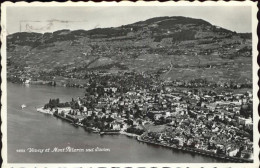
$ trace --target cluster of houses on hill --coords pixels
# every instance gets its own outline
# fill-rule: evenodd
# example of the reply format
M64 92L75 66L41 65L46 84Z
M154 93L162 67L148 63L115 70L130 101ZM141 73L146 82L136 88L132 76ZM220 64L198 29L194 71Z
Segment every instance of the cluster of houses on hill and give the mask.
M70 111L59 111L58 113L74 121L83 126L91 128L96 131L123 131L138 134L142 134L145 139L152 140L160 143L164 143L174 145L181 147L185 146L208 151L218 154L246 158L252 157L253 149L253 139L252 135L253 129L253 112L252 105L253 97L251 92L247 92L243 94L236 94L224 91L217 93L211 90L210 91L199 89L186 88L181 90L176 90L175 86L159 85L152 85L148 88L140 88L132 87L125 92L117 87L108 85L103 86L99 83L94 85L90 85L86 90L86 96L69 103L73 106ZM164 130L158 131L146 128L147 125L154 125L165 126Z

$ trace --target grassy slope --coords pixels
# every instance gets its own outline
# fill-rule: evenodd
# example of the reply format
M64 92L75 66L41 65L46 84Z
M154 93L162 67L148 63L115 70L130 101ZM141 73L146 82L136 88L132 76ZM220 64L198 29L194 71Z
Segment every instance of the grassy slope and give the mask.
M163 18L156 18L130 25L124 26L118 29L97 29L89 31L59 31L52 34L40 35L42 34L17 33L9 37L8 41L14 44L7 54L14 64L24 66L29 66L36 71L40 70L47 71L51 70L55 67L59 67L68 66L69 69L75 67L82 67L95 68L109 64L117 63L126 65L130 70L143 71L156 71L162 69L168 70L160 76L164 79L180 79L205 78L212 80L252 80L251 57L245 57L237 54L233 59L223 57L223 48L227 50L228 56L240 49L247 46L251 47L251 40L245 40L236 34L226 30L220 30L215 28L208 23L201 20L190 20L192 19L161 17ZM149 30L142 30L145 26L156 22L160 28L149 28ZM222 53L212 53L208 55L199 52L216 49L222 52ZM179 31L187 33L192 32L185 40ZM169 71L171 61L174 67ZM228 62L234 63L234 65L224 65ZM202 67L207 65L212 66L211 68ZM96 35L106 36L105 38L101 38ZM192 38L194 32L196 32L195 36ZM143 25L138 27L138 23ZM129 31L132 27L134 31Z

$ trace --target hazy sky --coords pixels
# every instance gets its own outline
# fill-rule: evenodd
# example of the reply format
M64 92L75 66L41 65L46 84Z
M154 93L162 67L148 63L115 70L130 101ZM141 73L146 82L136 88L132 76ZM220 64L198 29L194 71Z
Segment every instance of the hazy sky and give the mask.
M252 24L251 7L227 6L223 7L217 6L212 7L210 6L199 6L201 7L191 6L187 7L181 6L158 6L146 7L137 6L97 7L23 7L7 7L7 33L9 34L21 31L48 32L51 32L62 29L69 29L74 30L79 29L83 29L87 30L99 27L115 27L136 22L137 21L145 20L153 17L164 16L183 16L203 19L213 24L233 31L242 32L252 32Z

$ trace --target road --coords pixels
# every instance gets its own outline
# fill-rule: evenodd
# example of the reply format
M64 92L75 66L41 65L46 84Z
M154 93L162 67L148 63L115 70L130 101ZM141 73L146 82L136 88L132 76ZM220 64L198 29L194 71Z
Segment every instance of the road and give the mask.
M170 69L165 73L164 78L169 74L173 67L172 61L170 61Z

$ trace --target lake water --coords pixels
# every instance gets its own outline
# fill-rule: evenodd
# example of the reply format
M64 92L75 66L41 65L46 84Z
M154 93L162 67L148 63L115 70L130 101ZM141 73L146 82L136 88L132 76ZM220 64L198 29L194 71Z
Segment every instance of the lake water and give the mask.
M7 92L7 120L8 162L11 163L93 163L188 163L223 162L220 160L216 159L194 154L169 149L162 147L151 145L145 143L139 142L133 138L122 135L109 135L101 136L97 134L87 132L82 128L76 128L68 123L49 115L36 112L36 107L40 107L44 104L48 102L50 98L60 98L60 101L70 101L72 97L76 98L84 95L84 90L82 89L33 85L28 86L8 83ZM27 151L28 148L43 149L50 148L51 151L54 147L62 148L69 147L67 146L77 149L105 148L110 150L110 152L73 152L69 153L55 152L31 153ZM21 109L21 104L26 104L27 108ZM17 152L18 149L25 149L25 152Z

